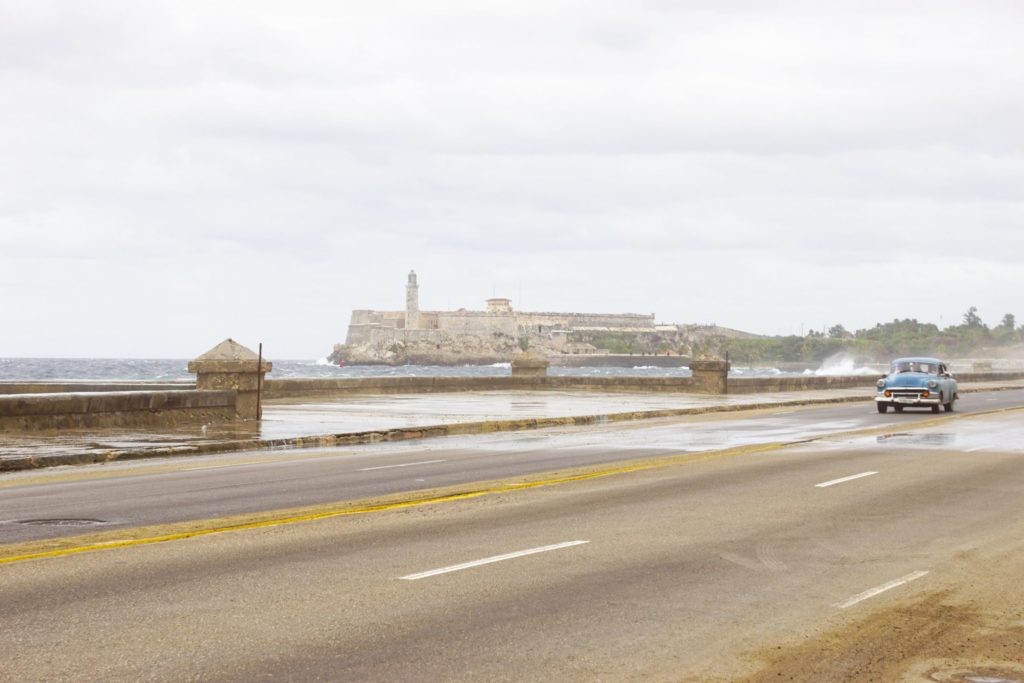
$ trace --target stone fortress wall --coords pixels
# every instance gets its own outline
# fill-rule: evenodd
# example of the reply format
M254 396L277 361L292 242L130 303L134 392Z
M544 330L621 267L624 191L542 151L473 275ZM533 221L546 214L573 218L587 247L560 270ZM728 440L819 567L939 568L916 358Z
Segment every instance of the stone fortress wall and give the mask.
M565 349L569 332L580 330L607 330L625 332L652 332L656 330L654 314L617 313L611 314L568 312L522 312L513 310L510 299L494 298L486 300L486 310L424 311L419 308L418 280L415 272L410 272L406 288L406 311L353 310L344 346L337 347L331 358L353 362L431 362L431 356L436 356L436 362L455 362L460 359L476 362L505 361L524 344L548 353L558 353Z
M495 333L514 337L517 333L517 327L514 315L501 313L477 312L467 311L463 312L437 312L437 327L435 331L440 334L447 333L451 334L464 335L491 336Z
M582 329L613 329L625 331L655 331L654 314L605 314L518 312L514 314L519 327L563 327L571 330Z

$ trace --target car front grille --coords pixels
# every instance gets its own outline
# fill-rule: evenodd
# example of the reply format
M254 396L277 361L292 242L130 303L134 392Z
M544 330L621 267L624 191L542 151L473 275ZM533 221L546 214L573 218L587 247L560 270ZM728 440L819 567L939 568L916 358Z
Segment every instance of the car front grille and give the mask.
M901 388L899 389L892 389L891 391L893 398L919 398L925 390L916 388Z

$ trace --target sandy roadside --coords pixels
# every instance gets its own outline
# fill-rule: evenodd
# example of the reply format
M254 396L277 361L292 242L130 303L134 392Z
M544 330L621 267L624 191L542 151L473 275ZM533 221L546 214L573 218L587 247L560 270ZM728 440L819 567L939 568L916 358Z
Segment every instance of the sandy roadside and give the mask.
M763 683L768 681L863 682L896 682L1001 683L1024 682L1024 542L1018 542L993 553L961 552L939 573L935 586L906 600L872 611L839 627L790 646L772 647L751 654L765 665L759 672L742 679L743 683Z

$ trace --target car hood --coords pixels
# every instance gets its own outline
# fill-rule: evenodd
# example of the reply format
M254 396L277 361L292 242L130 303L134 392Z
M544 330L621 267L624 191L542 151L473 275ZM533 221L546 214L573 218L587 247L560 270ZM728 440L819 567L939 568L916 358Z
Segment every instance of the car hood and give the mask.
M920 387L927 386L928 381L937 378L933 375L922 373L899 373L901 374L891 376L886 379L886 387Z

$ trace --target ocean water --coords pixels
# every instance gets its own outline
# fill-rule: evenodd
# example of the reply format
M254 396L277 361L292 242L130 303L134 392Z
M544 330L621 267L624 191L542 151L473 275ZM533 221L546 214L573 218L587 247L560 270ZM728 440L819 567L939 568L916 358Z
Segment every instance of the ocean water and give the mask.
M52 358L0 358L0 381L193 381L196 377L187 371L187 359ZM429 376L442 377L491 377L508 376L511 372L510 363L498 363L490 365L444 366L415 365L395 366L376 365L339 367L325 360L272 360L274 369L268 376L272 378L347 378ZM795 364L787 364L785 369L774 367L745 367L734 363L729 376L738 377L879 375L887 370L886 365L860 363L844 354L838 354L825 360L817 367L809 368ZM553 376L580 376L691 377L689 369L639 365L630 367L549 367L549 374ZM1005 371L1024 371L1024 359L987 359L994 369ZM955 372L969 372L977 359L950 359Z
M161 381L194 380L194 375L187 371L188 360L183 359L0 358L0 380L46 380L75 381L148 380ZM273 360L273 369L268 378L343 378L429 376L466 377L507 376L511 374L510 363L504 363L482 366L427 366L417 365L395 366L376 365L339 367L322 360ZM631 368L549 368L550 375L573 376L668 376L687 377L691 375L687 368L659 368L639 366Z
M178 381L194 380L194 375L187 371L187 359L23 358L0 358L0 381L125 381L129 380ZM323 360L273 360L273 371L267 376L273 378L341 378L422 376L467 377L508 376L511 371L509 362L483 366L431 366L417 365L395 366L376 365L339 367ZM688 368L666 368L638 365L633 367L550 367L549 374L553 376L588 376L687 377L692 376ZM776 376L874 374L873 370L856 366L851 362L827 362L821 368L798 371L766 367L751 368L733 367L729 375L737 377L755 377Z

